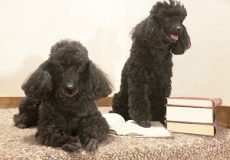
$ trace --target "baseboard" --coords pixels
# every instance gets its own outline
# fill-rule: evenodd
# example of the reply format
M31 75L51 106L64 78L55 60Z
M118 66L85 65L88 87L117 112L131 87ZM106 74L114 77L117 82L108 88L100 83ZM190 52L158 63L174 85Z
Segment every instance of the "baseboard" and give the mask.
M227 128L230 128L230 106L220 106L215 108L215 113L217 118L219 122L219 126ZM23 97L0 97L0 109L7 108L17 108L20 101ZM101 99L97 101L96 102L99 107L102 107L111 106L112 102L112 97L107 97L102 99Z
M0 97L0 109L5 108L17 108L20 101L23 97ZM105 97L107 98L100 99L97 101L96 102L99 107L107 106L111 106L112 102L112 97Z
M228 106L219 106L215 108L215 113L218 120L218 125L222 127L229 128L230 128L230 107Z

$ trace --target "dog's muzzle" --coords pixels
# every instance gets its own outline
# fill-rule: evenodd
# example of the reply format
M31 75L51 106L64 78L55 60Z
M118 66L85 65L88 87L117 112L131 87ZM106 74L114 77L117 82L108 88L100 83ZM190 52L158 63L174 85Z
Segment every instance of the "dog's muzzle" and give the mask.
M74 87L75 86L71 83L66 84L68 85L62 87L62 93L67 97L72 97L78 93L78 88Z
M173 33L170 34L170 38L175 41L177 41L179 39L179 35L181 35L183 31L183 27L180 25L176 25L172 27L172 31L171 32Z

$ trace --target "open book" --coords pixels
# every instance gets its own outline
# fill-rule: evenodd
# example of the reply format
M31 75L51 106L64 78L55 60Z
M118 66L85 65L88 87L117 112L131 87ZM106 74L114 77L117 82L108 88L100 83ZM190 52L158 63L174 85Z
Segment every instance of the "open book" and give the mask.
M156 121L151 122L152 126L149 128L145 128L138 125L134 120L130 120L126 121L124 119L121 115L114 113L105 113L107 114L102 114L102 115L106 120L108 123L110 127L110 134L113 134L121 136L127 136L146 137L172 137L171 133L163 126L160 122Z

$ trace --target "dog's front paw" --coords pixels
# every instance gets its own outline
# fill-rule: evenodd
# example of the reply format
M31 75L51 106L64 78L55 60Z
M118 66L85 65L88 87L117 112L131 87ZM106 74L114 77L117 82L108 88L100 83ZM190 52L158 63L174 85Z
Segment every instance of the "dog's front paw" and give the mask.
M88 143L86 143L85 147L84 145L85 150L90 151L94 151L98 149L98 140L91 138L92 139L89 139Z
M15 114L13 118L14 119L14 123L16 127L24 129L24 128L28 128L30 126L26 123L25 122L25 117L23 117L23 116L19 114Z
M145 128L150 128L151 126L151 121L145 120L146 121L141 121L137 122L139 125Z
M24 123L19 123L15 126L22 129L28 128L28 125Z
M71 143L67 143L62 146L62 149L68 152L73 152L79 150L82 146L80 142L73 142Z

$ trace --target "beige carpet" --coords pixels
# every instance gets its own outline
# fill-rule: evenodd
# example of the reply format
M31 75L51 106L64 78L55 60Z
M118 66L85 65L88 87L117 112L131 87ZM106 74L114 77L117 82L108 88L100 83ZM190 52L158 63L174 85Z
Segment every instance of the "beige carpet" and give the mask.
M39 145L35 140L34 135L37 128L23 129L19 129L13 126L12 116L19 111L16 109L0 109L0 159L7 159L22 160L27 159L46 160L59 159L57 160L66 159L68 160L73 159L85 160L92 159L99 160L108 159L112 160L117 159L122 159L127 160L131 159L136 160L152 160L156 159L181 160L179 159L188 160L192 159L197 160L207 160L211 159L216 160L222 160L220 159L229 160L230 158L230 130L222 128L219 128L216 137L210 137L181 134L174 134L175 138L173 139L147 138L116 137L110 136L107 141L100 145L99 150L93 153L88 153L83 150L75 153L69 153L57 148L48 147ZM104 113L111 109L108 107L103 107L99 109Z

